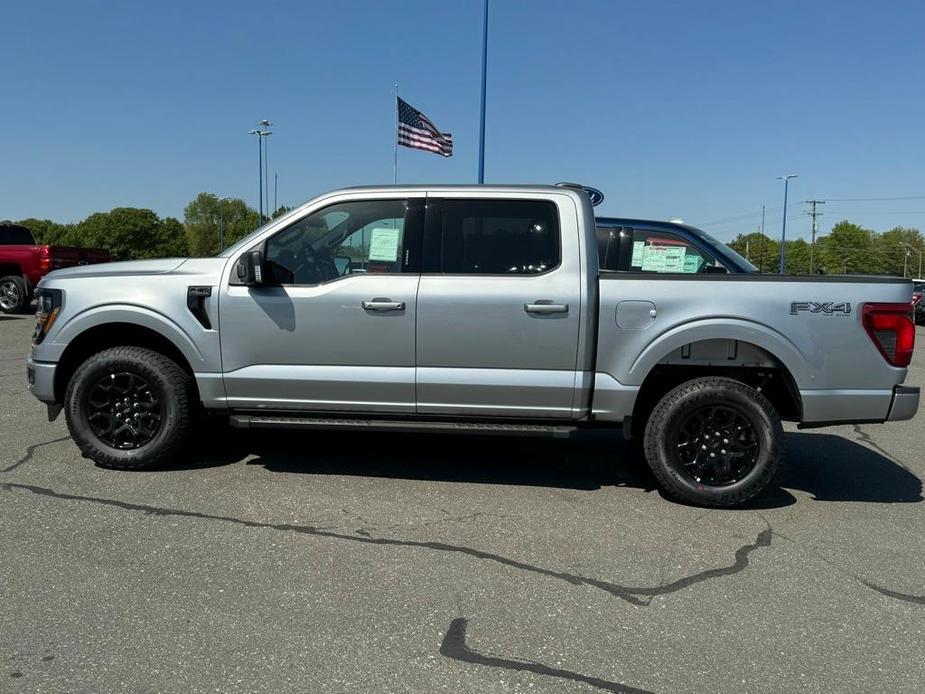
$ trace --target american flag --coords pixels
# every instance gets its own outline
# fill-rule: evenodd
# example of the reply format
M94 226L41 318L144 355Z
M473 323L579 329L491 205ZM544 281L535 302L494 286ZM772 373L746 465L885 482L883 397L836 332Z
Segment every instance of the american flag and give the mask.
M432 122L422 113L398 97L397 101L398 107L398 144L439 154L445 157L452 156L453 143L451 134L440 132Z

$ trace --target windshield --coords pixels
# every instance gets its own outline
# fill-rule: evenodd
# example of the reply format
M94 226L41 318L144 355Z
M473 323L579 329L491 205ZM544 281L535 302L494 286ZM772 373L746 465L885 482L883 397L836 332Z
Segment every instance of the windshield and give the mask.
M709 244L712 249L725 260L735 265L740 271L750 273L755 273L759 272L758 268L744 257L720 241L701 229L685 225L685 229L697 236Z

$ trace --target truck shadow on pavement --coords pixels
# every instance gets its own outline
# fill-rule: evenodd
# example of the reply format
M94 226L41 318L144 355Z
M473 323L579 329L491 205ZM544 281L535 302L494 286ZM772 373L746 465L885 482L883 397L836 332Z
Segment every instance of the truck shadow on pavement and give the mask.
M187 463L172 468L190 469L235 463L252 456L246 462L276 473L355 476L465 483L551 487L591 492L607 487L626 487L657 492L656 480L630 444L617 437L595 437L587 440L565 441L545 439L399 433L248 431L221 428L199 445ZM833 434L787 433L785 458L772 488L747 506L754 509L785 507L797 501L788 490L805 491L817 501L845 501L879 503L917 503L923 501L921 480L897 461L858 442Z

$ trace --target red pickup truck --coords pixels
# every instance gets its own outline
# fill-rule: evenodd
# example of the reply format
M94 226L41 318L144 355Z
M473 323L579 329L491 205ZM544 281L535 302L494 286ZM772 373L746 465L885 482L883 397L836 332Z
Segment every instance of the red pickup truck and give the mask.
M31 231L26 227L8 223L0 223L0 313L18 313L30 304L34 287L44 275L53 270L80 265L108 262L112 259L108 250L44 245L36 245Z

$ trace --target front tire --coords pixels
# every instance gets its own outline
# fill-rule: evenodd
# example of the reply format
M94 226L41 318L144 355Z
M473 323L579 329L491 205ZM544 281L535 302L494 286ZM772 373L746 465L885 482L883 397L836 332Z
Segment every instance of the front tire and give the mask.
M770 402L758 391L734 379L719 377L707 377L685 382L667 393L654 408L647 422L644 438L645 457L655 476L669 495L685 502L706 507L730 507L742 504L764 491L774 477L781 457L783 433L779 417Z
M29 302L29 295L28 288L22 277L12 275L0 278L0 312L8 314L14 314L22 312Z
M68 386L65 398L66 419L71 435L83 454L103 467L127 470L137 470L164 467L181 453L189 433L191 408L191 378L175 362L161 354L145 348L123 346L108 349L91 356L75 372Z

